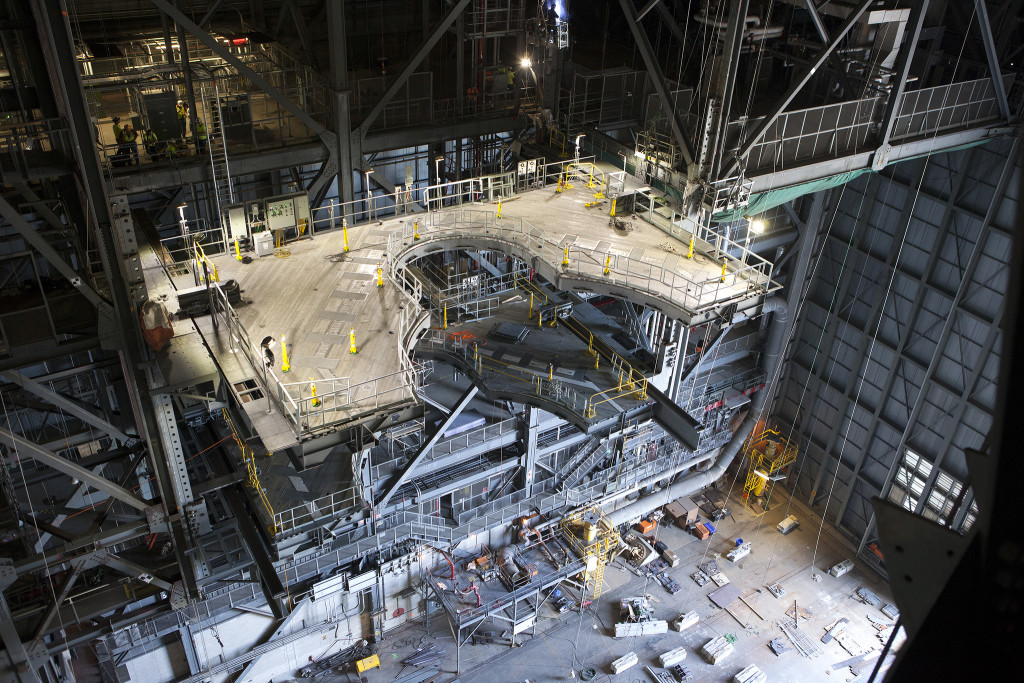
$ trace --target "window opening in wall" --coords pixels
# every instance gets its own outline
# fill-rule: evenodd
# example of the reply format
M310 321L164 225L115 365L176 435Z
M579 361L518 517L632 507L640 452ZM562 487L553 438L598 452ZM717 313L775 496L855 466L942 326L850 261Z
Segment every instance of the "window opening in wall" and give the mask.
M972 501L970 508L961 525L960 530L961 533L965 534L970 530L977 519L979 509L976 501Z
M893 480L893 484L889 494L889 500L909 511L917 510L933 468L933 464L913 451L907 450ZM921 509L921 515L944 526L954 516L957 501L963 489L963 483L940 468L936 473L934 482ZM972 505L972 510L976 511L976 507Z

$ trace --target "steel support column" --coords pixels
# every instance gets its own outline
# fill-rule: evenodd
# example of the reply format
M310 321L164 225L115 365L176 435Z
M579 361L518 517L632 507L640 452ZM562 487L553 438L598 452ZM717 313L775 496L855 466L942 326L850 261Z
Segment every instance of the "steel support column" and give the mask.
M337 179L337 190L340 203L354 200L353 173L353 159L356 154L352 148L353 144L361 144L361 140L355 140L351 129L350 92L347 62L346 20L343 2L327 2L328 40L330 59L330 83L334 104L336 143L336 149L334 154L335 168L329 169L331 160L322 165L320 173L310 186L311 193L315 196L310 203L315 206L322 202L316 201L318 193L325 193L331 183L321 180L320 176L330 179L332 173Z
M888 163L889 142L903 96L913 58L921 32L928 5L930 0L917 0L912 10L910 20L910 32L905 37L896 66L897 80L895 85L891 88L883 115L881 128L879 134L877 150L872 160L872 167L878 171ZM808 0L809 5L813 4L812 0Z
M811 63L804 74L793 82L790 87L762 120L756 129L746 138L737 154L737 159L733 161L722 176L729 177L739 171L741 160L748 155L753 146L761 139L778 117L793 100L802 88L821 67L846 36L874 0L861 0L857 7L853 9L836 34Z
M409 59L403 69L366 116L357 128L356 133L360 138L365 137L371 125L383 111L386 106L398 92L405 82L419 66L423 59L446 32L451 25L469 4L470 0L458 0L457 3L441 21L428 38ZM152 0L157 3L164 0ZM460 43L459 49L463 48Z
M1007 121L1011 120L1012 115L1010 111L1006 92L992 31L991 23L988 16L986 0L974 0L975 8L978 15L978 25L982 36L986 57L990 71L990 75L1002 117Z
M417 452L393 479L388 484L374 504L376 508L383 509L397 490L404 484L420 462L430 451L448 428L468 405L478 392L478 387L474 384L464 392L451 411Z
M694 161L691 144L679 116L659 63L647 36L637 18L635 8L631 0L620 0L620 4L627 23L636 41L637 47L646 65L651 79L671 127L673 136L678 144L688 173Z
M30 393L48 402L117 440L123 442L135 440L111 423L87 409L80 404L44 386L14 370L0 372L0 376L21 387Z
M13 449L19 457L30 457L91 486L139 510L145 510L154 504L143 500L130 491L108 480L77 464L67 460L40 446L23 438L5 428L0 427L0 442L4 443Z

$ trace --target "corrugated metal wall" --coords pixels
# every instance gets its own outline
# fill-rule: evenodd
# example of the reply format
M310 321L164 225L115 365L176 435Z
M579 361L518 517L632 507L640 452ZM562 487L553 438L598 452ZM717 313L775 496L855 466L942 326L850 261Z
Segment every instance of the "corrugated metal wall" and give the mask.
M981 447L990 426L1001 347L1000 324L1021 169L1018 144L1004 141L903 163L832 190L816 244L817 254L787 356L788 360L772 412L780 423L792 426L802 448L795 483L797 496L810 503L856 543L873 537L870 498L890 496L907 508L961 528L972 507L972 494L958 495L956 484L967 476L963 449Z

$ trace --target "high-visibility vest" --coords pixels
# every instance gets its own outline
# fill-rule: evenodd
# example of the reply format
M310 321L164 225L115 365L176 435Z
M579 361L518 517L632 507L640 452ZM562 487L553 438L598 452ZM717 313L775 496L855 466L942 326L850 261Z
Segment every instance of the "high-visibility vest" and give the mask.
M197 128L198 138L201 140L206 140L207 136L207 132L206 127L202 120L197 121Z
M149 145L157 142L157 136L153 133L143 133L143 140L144 144Z
M112 127L115 141L119 143L123 142L123 131L122 127L118 124L114 123Z
M186 119L186 108L184 104L177 104L176 107L177 117L180 119Z

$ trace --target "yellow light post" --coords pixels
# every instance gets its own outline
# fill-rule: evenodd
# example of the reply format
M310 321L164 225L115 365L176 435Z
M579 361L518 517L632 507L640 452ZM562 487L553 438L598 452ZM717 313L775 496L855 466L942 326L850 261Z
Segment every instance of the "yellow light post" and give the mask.
M286 339L283 335L281 340L282 354L282 364L281 371L285 373L290 372L290 365L287 352Z
M354 354L358 353L355 339L354 328L350 328L350 353Z
M342 229L343 227L343 234L344 252L349 252L349 245L347 233L347 220L343 217Z
M235 251L235 256L237 261L242 261L242 257L240 253L239 239L236 237L234 241Z

